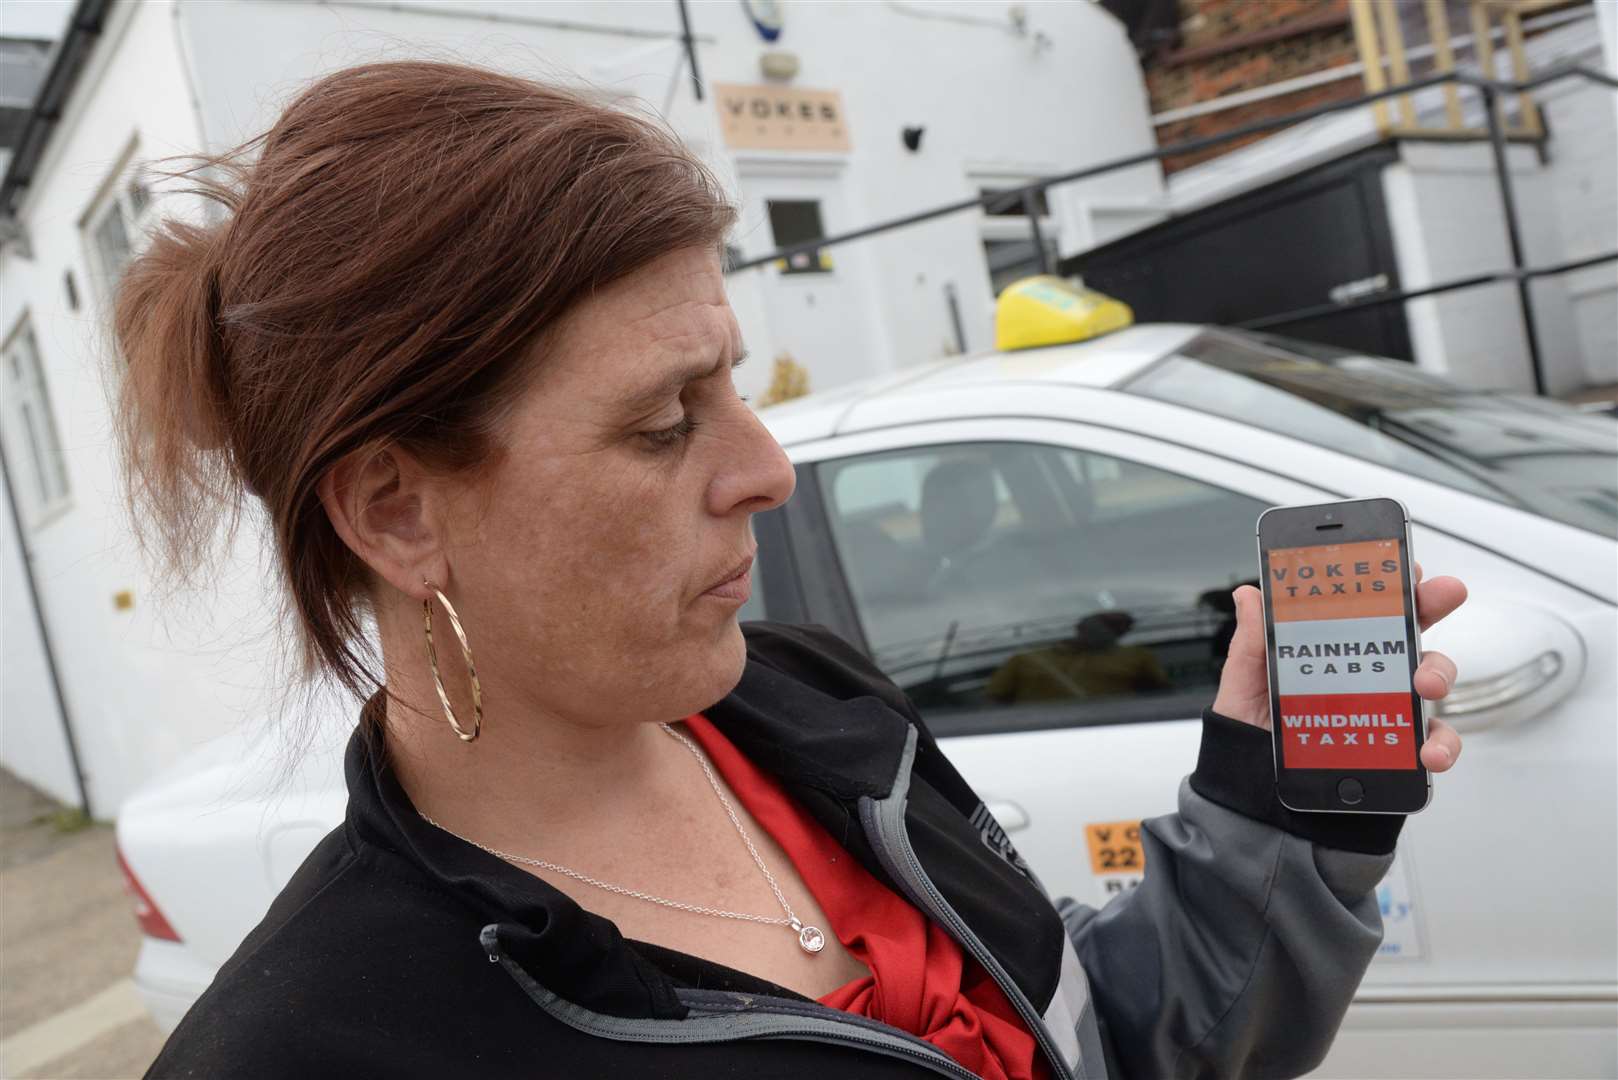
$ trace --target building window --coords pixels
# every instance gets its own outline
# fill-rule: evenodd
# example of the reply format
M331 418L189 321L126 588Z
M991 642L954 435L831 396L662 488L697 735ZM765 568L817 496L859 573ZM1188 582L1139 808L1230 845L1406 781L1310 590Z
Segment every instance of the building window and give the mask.
M130 233L121 202L116 199L109 199L92 226L90 232L97 267L102 279L110 288L115 285L131 256L132 248Z
M19 434L8 442L13 456L12 482L19 488L15 493L34 524L66 503L69 495L69 481L36 338L26 319L4 344L3 358L7 428Z
M800 243L822 239L825 235L819 202L815 200L768 200L767 205L774 244L778 249ZM784 275L829 273L832 268L831 258L823 251L817 249L797 253L777 263Z
M150 194L148 189L138 176L132 176L125 184L126 196L130 207L137 217L142 216L150 204Z
M143 245L145 220L152 204L151 192L130 163L133 155L132 145L115 179L83 221L94 268L105 298L110 298L124 269Z
M1019 196L1009 201L990 205L984 212L990 216L999 217L1026 217L1025 204ZM1047 197L1047 190L1040 190L1033 194L1035 213L1042 218L1048 217L1050 213ZM1012 188L980 187L979 192L982 196L995 196Z
M1008 286L1019 280L1040 273L1040 266L1037 249L1032 239L995 239L986 237L982 242L991 281L991 288L996 298ZM1058 259L1057 244L1047 234L1044 238L1047 252L1047 265L1054 267Z
M985 209L979 220L979 230L993 294L997 297L1009 284L1040 272L1040 261L1024 203L1020 197ZM1046 190L1036 193L1032 201L1046 249L1047 265L1056 266L1059 247L1059 228L1050 208ZM1000 183L977 182L979 195L992 196L1015 189L1034 177L995 177Z

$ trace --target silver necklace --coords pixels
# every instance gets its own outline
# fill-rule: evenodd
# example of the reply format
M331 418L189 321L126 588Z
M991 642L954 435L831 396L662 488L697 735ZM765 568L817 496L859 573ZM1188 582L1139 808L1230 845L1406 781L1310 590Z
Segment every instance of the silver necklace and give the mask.
M606 891L693 914L790 927L803 951L812 954L821 952L826 944L825 935L818 927L803 924L797 917L740 821L730 801L726 798L712 769L698 747L688 738L667 724L659 724L663 732L681 743L697 761L735 829L784 912L784 918L743 913L666 899L596 879L567 867L544 860L511 854L488 846L454 832L424 813L417 811L426 822L460 840L506 861L542 868Z

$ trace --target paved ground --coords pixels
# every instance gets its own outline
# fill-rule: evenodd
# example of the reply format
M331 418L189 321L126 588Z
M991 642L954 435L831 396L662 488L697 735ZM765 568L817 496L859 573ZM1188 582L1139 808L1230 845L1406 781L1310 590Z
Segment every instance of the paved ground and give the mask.
M141 1076L162 1043L161 1035L139 1004L128 980L139 945L139 935L115 860L112 827L103 824L76 828L72 813L0 769L0 1078L121 1078Z

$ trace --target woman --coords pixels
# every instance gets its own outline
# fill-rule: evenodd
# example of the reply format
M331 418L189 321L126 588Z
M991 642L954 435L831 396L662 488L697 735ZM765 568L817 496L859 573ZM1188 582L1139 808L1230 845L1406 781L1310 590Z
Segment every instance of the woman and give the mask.
M1256 591L1237 594L1240 624L1179 813L1147 823L1148 878L1101 912L1049 899L901 695L864 657L822 629L737 623L754 552L749 519L792 495L794 471L730 381L744 349L725 295L718 254L733 214L710 175L660 129L571 94L485 71L433 63L387 63L335 73L299 97L214 190L232 212L208 227L171 225L128 272L116 330L126 362L125 441L135 489L179 565L193 564L212 509L252 492L267 511L308 661L367 697L347 755L347 821L321 843L175 1032L152 1076L1144 1076L1279 1074L1304 1070L1322 1055L1380 936L1372 890L1391 857L1399 818L1290 815L1274 802ZM1460 583L1438 578L1419 590L1429 624L1461 602ZM1417 686L1439 698L1455 676L1448 659L1427 656ZM1460 742L1436 722L1423 761L1447 769Z

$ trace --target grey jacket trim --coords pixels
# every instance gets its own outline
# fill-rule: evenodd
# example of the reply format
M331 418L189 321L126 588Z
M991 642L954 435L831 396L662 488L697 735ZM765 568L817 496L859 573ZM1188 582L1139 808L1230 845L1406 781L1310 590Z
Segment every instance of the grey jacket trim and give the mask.
M1088 982L1071 940L1064 942L1060 979L1055 994L1042 1019L1070 1060L1074 1075L1082 1080L1107 1080L1106 1061Z
M617 1041L672 1044L715 1043L763 1039L794 1039L843 1045L912 1062L944 1076L974 1080L974 1075L933 1045L880 1023L811 1003L716 991L680 991L680 999L690 1010L684 1019L614 1017L596 1012L565 1000L541 985L501 949L498 924L483 928L479 940L490 955L537 1005L551 1017L588 1035Z
M1080 1076L1079 1041L1070 1032L1059 1038L1046 1025L1043 1017L1001 964L938 891L923 870L909 842L904 823L906 801L918 739L917 728L910 728L892 793L884 799L860 798L860 820L883 868L906 893L909 900L938 922L992 977L1024 1021L1059 1080ZM1063 971L1071 1004L1081 994L1087 1007L1087 995L1082 983L1073 983Z
M1322 1061L1382 936L1374 889L1393 857L1326 848L1221 806L1181 783L1178 813L1142 822L1147 872L1140 886L1119 895L1099 910L1064 899L1058 905L1095 994L1116 1076L1176 1080L1183 1078L1286 1077L1304 1073Z
M1323 1058L1382 935L1374 889L1392 858L1322 847L1212 802L1182 782L1177 813L1142 822L1148 872L1140 884L1098 910L1064 898L1057 905L1068 931L1057 989L1042 1015L927 878L909 845L903 819L917 732L912 729L891 796L860 799L860 820L885 869L911 900L940 923L999 984L1061 1076L1084 1080L1282 1077L1305 1073ZM598 1014L550 993L501 950L497 926L488 926L480 937L486 950L548 1015L588 1034L625 1041L683 1043L797 1038L846 1045L914 1062L944 1076L972 1075L933 1046L892 1027L810 1003L714 991L679 990L689 1013L685 1019L631 1019Z

